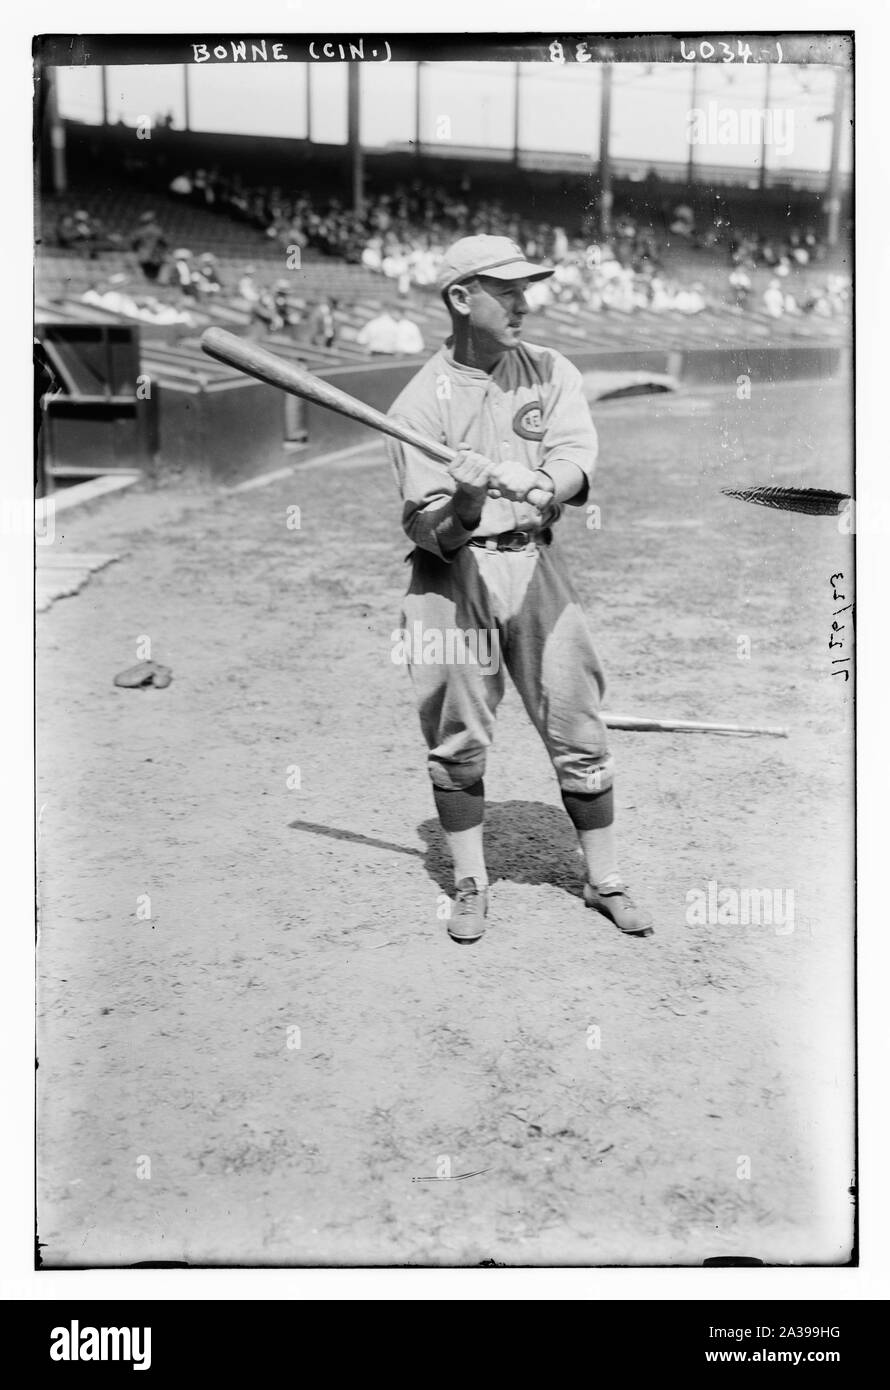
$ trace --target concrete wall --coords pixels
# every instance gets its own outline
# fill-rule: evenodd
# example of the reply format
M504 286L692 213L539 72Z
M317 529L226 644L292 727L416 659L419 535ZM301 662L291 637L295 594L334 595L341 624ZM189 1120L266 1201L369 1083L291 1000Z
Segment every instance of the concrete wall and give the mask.
M299 451L286 448L285 394L245 377L215 381L196 379L191 382L161 383L156 390L158 454L155 465L162 474L187 475L196 483L231 485L297 460L372 439L369 429L321 407L307 405L305 415L309 443ZM733 384L741 373L757 381L781 381L813 377L832 377L849 367L848 354L841 348L802 347L782 349L752 347L747 349L634 352L575 352L571 356L581 371L642 371L673 375L687 385ZM321 375L349 393L385 412L424 359L417 358L391 362L360 363L327 369Z

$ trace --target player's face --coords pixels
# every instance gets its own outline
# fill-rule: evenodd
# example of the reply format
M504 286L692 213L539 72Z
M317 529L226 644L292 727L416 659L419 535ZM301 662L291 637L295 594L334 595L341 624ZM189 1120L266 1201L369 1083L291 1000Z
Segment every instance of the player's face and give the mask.
M506 281L491 277L480 276L471 291L468 300L470 323L477 336L482 336L501 349L509 349L517 347L521 339L523 319L530 310L525 298L525 291L529 282L525 279Z

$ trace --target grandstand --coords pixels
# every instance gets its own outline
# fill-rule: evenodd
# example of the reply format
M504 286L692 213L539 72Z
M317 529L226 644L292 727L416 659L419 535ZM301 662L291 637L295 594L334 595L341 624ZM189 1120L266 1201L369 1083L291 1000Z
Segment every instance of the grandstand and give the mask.
M258 266L269 280L278 278L282 258L280 248L262 232L166 195L94 183L41 199L37 286L38 303L45 307L51 303L72 309L85 291L117 275L138 276L133 253L124 248L142 212L157 211L170 242L215 254L223 281L236 284L248 264ZM536 333L559 343L578 340L654 348L677 346L678 325L682 323L682 338L728 345L758 338L777 343L844 331L836 321L814 325L810 320L771 320L756 308L746 312L744 323L718 302L713 303L700 322L642 312L632 316L568 312L555 305L537 316ZM381 276L361 267L313 256L311 251L303 256L296 293L310 300L328 296L349 302L339 319L348 327L378 309L388 290ZM53 232L64 214L81 208L100 221L109 234L121 240L121 249L100 250L92 257L53 245ZM682 245L666 251L665 258L672 274L695 279L726 300L726 257L695 253ZM411 293L411 313L430 326L439 327L447 321L430 295ZM214 308L207 311L208 318L247 323L247 316ZM825 274L823 266L796 275L796 283L806 285ZM152 287L152 293L167 301L181 300L177 290Z
M512 163L491 149L432 151L429 142L367 151L310 141L195 132L163 124L138 146L126 122L96 124L60 116L51 90L45 103L37 226L36 296L38 335L49 325L130 326L143 372L169 393L228 382L200 351L197 337L212 322L250 335L320 371L349 371L356 391L388 404L370 378L384 366L359 340L363 327L387 306L398 302L432 351L445 337L448 319L432 285L405 271L388 273L367 254L379 236L374 218L408 187L414 204L436 205L438 218L396 221L405 247L442 244L464 230L496 230L535 238L539 251L554 257L557 228L568 234L562 265L579 267L549 302L536 305L525 336L586 363L639 360L661 370L691 351L847 346L850 336L848 239L830 245L810 232L812 252L796 262L787 255L789 227L804 232L821 224L825 181L792 168L752 180L728 166L701 165L697 173L675 161L610 160L611 226L604 234L596 209L603 182L595 165L583 176L576 156L516 151ZM165 272L152 283L144 279L131 243L140 218L153 212L166 240L168 267L175 247L214 257L221 293L200 294ZM607 257L643 247L641 260L625 255L626 304L594 288L584 248L594 239ZM304 206L299 268L284 271L287 215L275 222L279 205ZM196 172L225 193L214 204L170 191L177 175L192 180ZM764 258L751 257L745 296L737 295L728 277L746 237L754 239ZM98 234L78 244L60 235L60 227L82 212ZM311 333L313 308L328 303L336 330L327 344ZM240 292L246 277L268 305L277 290L288 306L279 320ZM291 448L306 446L306 428L290 407L280 442ZM48 462L48 475L58 481L83 473L82 451L73 467L62 456ZM671 231L677 206L686 207L697 236ZM156 423L147 429L139 467L165 431ZM450 201L471 210L462 223L443 213ZM56 373L63 394L77 395L71 376ZM771 240L784 252L769 264L765 258ZM488 220L482 227L469 220L481 207ZM635 229L623 248L622 224ZM385 378L391 388L401 377L390 370ZM652 295L655 282L671 292Z

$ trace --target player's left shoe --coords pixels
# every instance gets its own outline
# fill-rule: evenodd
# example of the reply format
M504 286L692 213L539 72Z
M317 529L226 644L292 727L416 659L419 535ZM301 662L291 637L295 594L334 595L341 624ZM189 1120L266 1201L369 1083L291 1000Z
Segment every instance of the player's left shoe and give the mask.
M480 885L471 876L458 881L447 930L450 936L455 941L465 943L477 941L485 932L488 909L488 888Z
M585 882L583 893L586 906L605 916L625 934L639 936L650 936L654 934L654 927L650 915L636 904L624 884L620 883L597 887Z

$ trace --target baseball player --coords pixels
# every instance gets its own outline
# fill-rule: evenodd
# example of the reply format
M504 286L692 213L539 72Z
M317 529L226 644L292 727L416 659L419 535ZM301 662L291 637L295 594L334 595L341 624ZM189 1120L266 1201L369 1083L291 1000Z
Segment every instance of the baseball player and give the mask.
M584 901L629 935L651 936L651 918L634 902L618 870L613 825L613 766L600 709L605 679L576 591L552 536L564 505L584 505L594 473L598 444L577 369L557 351L522 342L526 286L552 274L552 269L529 263L520 248L505 236L475 235L457 240L444 254L438 284L452 321L452 334L396 399L389 414L459 451L455 463L447 466L396 440L386 441L403 500L402 524L413 545L411 578L404 604L402 631L416 639L408 661L420 715L436 809L453 862L456 891L447 931L456 942L475 942L485 932L489 883L483 845L485 764L508 671L553 763L565 808L576 830L586 869Z

